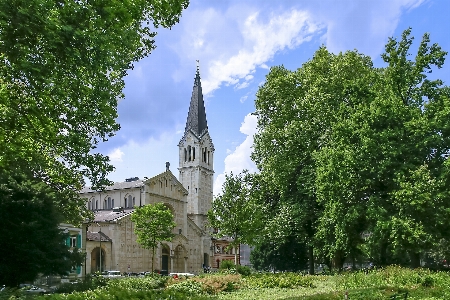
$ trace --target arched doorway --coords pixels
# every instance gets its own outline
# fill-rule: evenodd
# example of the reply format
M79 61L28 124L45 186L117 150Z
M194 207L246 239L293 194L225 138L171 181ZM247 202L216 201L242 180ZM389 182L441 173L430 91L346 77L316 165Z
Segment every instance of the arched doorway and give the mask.
M186 272L186 268L187 252L183 246L181 245L179 245L175 247L174 254L174 271L177 272Z
M100 253L100 249L101 248L97 247L93 249L91 253L91 273L100 271L101 272L105 270L106 260L106 254L104 248Z
M169 273L170 267L170 262L169 258L170 254L170 247L164 244L162 245L161 256L161 270L160 270L162 275L166 275Z

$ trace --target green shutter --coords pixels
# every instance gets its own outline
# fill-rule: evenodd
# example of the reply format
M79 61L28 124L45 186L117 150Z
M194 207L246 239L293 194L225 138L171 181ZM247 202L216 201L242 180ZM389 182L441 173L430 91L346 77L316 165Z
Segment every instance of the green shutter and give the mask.
M81 266L77 266L76 269L76 273L79 274L81 273Z
M66 245L70 247L70 236L66 238Z
M77 248L81 248L82 246L81 235L79 235L81 234L77 235L77 239L76 244L77 242Z

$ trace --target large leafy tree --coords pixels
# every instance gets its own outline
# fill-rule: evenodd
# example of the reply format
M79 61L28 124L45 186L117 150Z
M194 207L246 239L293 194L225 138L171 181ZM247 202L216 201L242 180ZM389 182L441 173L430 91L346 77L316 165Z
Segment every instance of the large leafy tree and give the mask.
M74 267L82 264L83 256L79 251L70 252L68 246L64 245L65 235L57 226L64 219L54 201L59 195L40 179L34 178L28 174L13 172L0 168L0 229L0 239L2 243L0 250L0 282L8 286L16 286L21 283L34 280L39 273L46 275L58 274L64 275Z
M306 244L301 239L300 241L291 235L285 239L282 243L273 242L268 239L257 245L252 251L250 255L250 261L256 270L262 270L271 271L275 270L280 271L291 271L295 272L304 270L306 268L308 260Z
M173 215L169 208L162 203L157 203L153 204L149 204L138 208L132 213L131 219L135 224L135 233L137 236L137 241L143 248L152 250L152 270L154 270L154 264L155 250L159 243L163 241L171 241L174 236L173 230L176 226Z
M210 226L217 231L213 234L216 238L227 237L231 237L230 247L234 247L238 246L242 243L247 244L253 244L262 229L261 222L261 214L262 210L260 208L250 195L250 191L254 181L254 175L249 173L245 169L243 172L236 175L232 173L226 174L226 178L222 188L222 193L213 199L211 210L208 213L208 219ZM237 253L235 251L235 264L238 265Z
M53 188L72 195L58 199L60 208L65 214L67 220L75 223L81 220L82 210L80 202L69 200L77 197L76 193L84 184L83 177L87 177L95 188L107 183L106 174L112 170L108 158L93 151L100 142L105 141L120 128L116 121L118 100L123 97L124 77L133 64L150 53L154 48L155 29L160 26L170 27L178 21L182 11L188 4L188 0L78 1L32 0L27 1L11 0L0 0L0 168L15 169L25 166L33 171L33 175L42 179Z
M341 267L347 256L357 257L364 249L384 265L389 251L398 256L408 252L412 266L417 266L421 252L431 248L434 242L447 238L447 222L450 205L446 185L448 181L448 152L450 148L448 121L450 110L450 93L440 80L428 80L427 73L443 65L445 53L437 44L430 45L428 35L424 35L414 60L409 60L411 43L410 30L405 30L400 41L390 39L382 56L388 67L375 69L370 58L353 51L335 55L322 48L317 51L313 58L295 72L279 67L272 68L265 83L257 93L256 112L258 116L258 131L256 135L253 156L266 182L279 191L281 203L288 208L275 215L274 220L283 213L300 225L296 230L299 234L306 234L311 244L316 244L319 256L332 260L334 266ZM279 230L274 225L272 231Z

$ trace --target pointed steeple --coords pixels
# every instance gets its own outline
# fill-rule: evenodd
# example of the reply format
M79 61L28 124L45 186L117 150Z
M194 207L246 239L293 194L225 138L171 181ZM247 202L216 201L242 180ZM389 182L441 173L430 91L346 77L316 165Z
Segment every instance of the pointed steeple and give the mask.
M185 129L185 135L191 129L196 135L200 137L207 128L207 124L205 108L203 98L200 76L199 71L199 66L197 65L196 75L195 77L192 95Z

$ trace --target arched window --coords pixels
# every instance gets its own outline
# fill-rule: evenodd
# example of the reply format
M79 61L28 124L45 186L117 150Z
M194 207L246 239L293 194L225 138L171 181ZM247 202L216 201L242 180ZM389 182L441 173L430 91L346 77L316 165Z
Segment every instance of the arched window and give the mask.
M112 199L111 204L111 208L114 208L114 199Z
M106 208L109 209L111 208L111 197L108 197L107 206Z
M135 205L135 197L133 197L133 202L131 207L134 207Z
M103 209L105 209L107 208L107 199L104 200Z
M188 158L187 154L187 150L188 149L184 148L184 160L186 163L187 160L187 156Z
M130 194L128 197L128 200L126 204L126 208L128 208L132 207L132 197Z
M98 200L96 200L95 203L95 209L98 210Z

